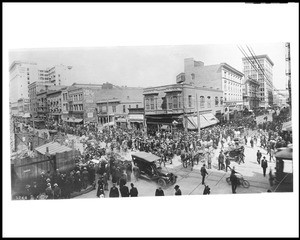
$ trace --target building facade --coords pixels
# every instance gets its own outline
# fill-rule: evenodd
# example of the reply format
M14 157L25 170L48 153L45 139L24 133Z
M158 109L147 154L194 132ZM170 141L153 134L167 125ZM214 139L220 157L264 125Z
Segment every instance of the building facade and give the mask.
M258 81L259 85L259 90L258 95L260 102L259 106L265 108L266 108L273 105L273 68L274 64L268 56L269 55L258 55L256 56L242 59L243 62L245 79L248 79L249 76L251 79L255 79Z
M68 81L71 77L70 75L72 67L63 65L57 65L50 68L45 69L41 67L36 63L32 62L14 61L10 66L9 70L10 76L10 102L17 102L18 100L23 98L28 99L29 97L29 85L34 82L49 82L55 85L67 85Z
M32 116L33 117L38 117L38 110L39 104L37 96L37 94L44 91L48 91L50 88L53 89L54 85L55 84L47 82L41 81L31 83L28 87L28 91L30 103L30 113Z
M27 117L30 112L29 109L30 105L30 101L31 100L27 99L22 98L24 99L19 99L18 102L18 113L20 116L24 116L26 113Z
M132 100L128 95L128 98L124 99L120 99L114 98L116 99L101 100L97 102L98 122L100 126L107 123L112 122L116 124L118 126L127 127L129 123L134 121L133 120L129 121L129 109L139 109L143 107L143 101L141 100Z
M222 63L214 65L205 66L203 62L199 61L196 61L192 58L188 58L184 60L184 73L180 73L176 78L177 83L187 83L192 84L198 87L205 87L212 88L223 91L223 100L226 113L234 110L238 110L238 111L243 109L243 78L244 74L239 71L226 63Z
M29 62L15 61L10 65L9 71L10 75L10 96L9 98L11 103L17 103L19 99L28 99L29 97L28 92L28 88L29 84L34 83L32 82L38 81L38 67L36 63Z
M249 110L251 110L255 109L259 107L259 100L260 98L258 97L259 91L259 83L254 79L250 79L252 78L248 77L244 84L243 95L244 102L243 106Z
M48 110L49 112L47 101L47 93L46 89L44 90L42 90L36 94L37 104L37 117L41 119L47 119L48 117Z
M161 128L164 125L171 126L175 120L183 128L187 128L187 120L189 116L195 116L198 110L201 115L209 114L214 115L218 115L221 117L224 112L224 107L223 92L219 89L199 87L192 84L184 83L176 84L155 87L145 88L143 93L144 97L145 120L148 129L156 130Z
M97 101L98 122L100 126L109 122L117 124L119 126L127 127L129 123L128 114L129 116L129 109L133 108L138 109L136 108L141 108L144 106L143 101L143 88L128 87L124 86L122 87L111 85L113 84L105 83L102 88L99 101Z
M72 70L72 66L67 66L60 64L61 65L56 65L52 67L45 69L40 69L39 71L39 75L40 79L43 79L52 83L55 85L68 85L71 77Z
M55 121L57 123L61 123L62 121L62 89L57 89L59 90L49 90L47 93L47 101L48 115L48 119ZM66 87L63 87L63 89L66 89Z

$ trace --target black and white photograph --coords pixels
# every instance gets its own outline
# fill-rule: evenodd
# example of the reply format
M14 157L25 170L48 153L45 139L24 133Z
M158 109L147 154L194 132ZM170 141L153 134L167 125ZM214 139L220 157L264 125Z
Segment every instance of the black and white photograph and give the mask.
M6 59L6 64L3 70L6 74L5 101L9 111L2 117L7 121L3 126L8 133L3 136L6 147L4 170L9 176L5 183L9 205L33 209L37 206L54 208L58 216L64 214L66 223L77 214L66 216L63 210L74 205L74 211L85 211L79 220L96 221L100 218L102 224L117 226L141 221L138 225L154 232L144 236L170 236L165 233L156 233L155 228L164 226L161 217L170 222L172 217L154 206L160 205L160 209L169 208L176 217L173 228L179 227L182 221L190 221L191 227L198 228L197 217L211 214L210 223L216 218L221 222L235 214L234 221L242 221L248 216L242 212L258 211L253 222L262 217L273 223L290 220L264 215L264 207L255 210L254 205L260 202L275 216L284 211L289 202L267 204L277 198L290 196L294 197L298 190L298 158L295 154L298 149L298 120L294 117L298 112L298 88L294 87L300 79L292 70L299 59L295 52L299 44L295 39L259 39L258 35L248 41L201 42L137 44L112 44L75 45L8 47ZM88 234L83 236L136 236L135 233L115 233L110 229L111 235L99 232L95 235ZM220 23L228 35L246 26L236 27ZM197 234L181 232L171 236L209 236L201 231ZM217 237L236 236L231 232L219 236L216 225L210 234ZM183 213L196 202L195 212ZM247 31L252 37L256 34L254 28ZM216 204L224 207L222 217ZM55 34L55 26L48 34ZM40 212L31 213L39 218ZM234 201L243 201L236 206ZM92 213L86 208L95 209ZM25 220L27 215L20 215ZM254 236L265 236L258 233ZM182 28L176 33L181 34Z

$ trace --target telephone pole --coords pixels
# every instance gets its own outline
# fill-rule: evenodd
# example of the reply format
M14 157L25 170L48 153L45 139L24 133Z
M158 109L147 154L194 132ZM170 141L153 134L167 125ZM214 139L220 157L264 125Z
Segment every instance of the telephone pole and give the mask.
M288 104L290 105L290 109L292 106L291 101L292 103L291 96L291 70L290 53L290 43L287 42L285 45L286 49L286 71L287 85L287 89L289 93Z
M200 124L200 118L199 107L198 103L199 105L198 100L198 95L196 92L196 102L197 116L197 123L198 133L199 137L201 137Z

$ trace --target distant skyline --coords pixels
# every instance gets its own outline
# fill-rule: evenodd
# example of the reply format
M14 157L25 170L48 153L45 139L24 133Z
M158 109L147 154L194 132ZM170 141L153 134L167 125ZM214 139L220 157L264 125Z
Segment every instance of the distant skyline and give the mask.
M184 71L184 58L194 58L194 60L204 62L204 65L213 65L225 62L243 73L243 66L242 61L243 55L238 48L236 44L225 45L200 45L154 46L133 46L82 48L25 49L17 49L9 51L9 58L10 64L14 61L24 61L35 62L43 68L61 64L73 67L70 82L66 83L69 85L75 83L87 83L100 84L106 82L121 86L136 87L147 87L171 84L176 83L176 75ZM267 54L274 63L273 70L273 84L276 89L286 89L285 62L285 43L255 44L240 44L250 57L250 54L246 46L250 46L254 51L256 55ZM293 61L293 55L290 60Z

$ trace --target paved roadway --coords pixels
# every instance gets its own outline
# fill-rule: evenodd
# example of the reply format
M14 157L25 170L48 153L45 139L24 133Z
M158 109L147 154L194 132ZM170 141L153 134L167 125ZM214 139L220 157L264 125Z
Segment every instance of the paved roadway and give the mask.
M266 150L260 148L258 140L258 146L250 147L249 142L249 138L248 144L245 148L245 163L238 164L234 162L231 163L231 167L235 166L236 170L243 175L245 179L249 181L250 185L248 189L241 186L237 188L237 194L250 193L265 193L270 187L268 177L269 168L272 168L274 173L275 162L268 162L269 167L268 166L266 177L263 176L263 172L261 167L256 160L256 153L258 149L269 159L266 155ZM163 169L174 173L178 176L176 185L177 183L179 185L183 195L203 195L204 186L201 183L200 169L203 164L195 165L193 169L189 166L187 168L183 168L178 156L174 157L173 164L167 164ZM218 148L215 152L215 154L212 159L212 169L207 170L209 174L206 178L205 183L211 187L211 194L232 194L231 187L226 181L226 177L230 176L230 171L226 172L223 170L219 171L218 168L217 157L221 148ZM154 196L157 185L155 182L150 182L141 178L138 182L133 181L139 192L139 196ZM86 194L76 197L77 198L96 198L96 189ZM164 188L165 195L169 196L174 195L174 185ZM109 191L106 191L106 197L108 197ZM109 188L111 187L111 183L109 180ZM127 185L130 189L130 185L128 182Z

